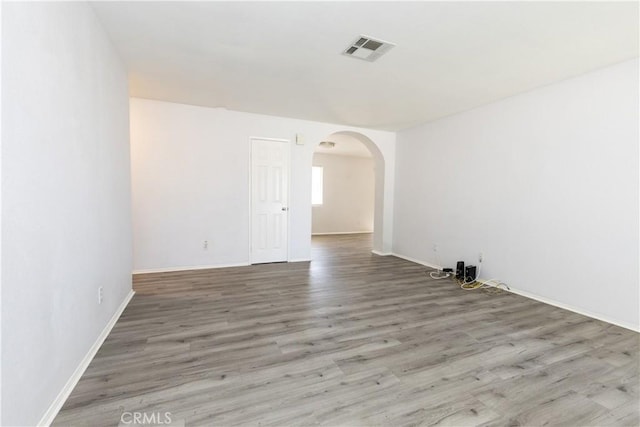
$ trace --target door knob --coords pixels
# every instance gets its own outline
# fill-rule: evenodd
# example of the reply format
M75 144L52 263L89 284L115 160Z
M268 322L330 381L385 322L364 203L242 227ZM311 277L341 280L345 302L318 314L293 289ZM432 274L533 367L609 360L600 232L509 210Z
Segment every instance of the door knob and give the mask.
M282 207L281 210L284 211L288 211L288 208L286 207Z

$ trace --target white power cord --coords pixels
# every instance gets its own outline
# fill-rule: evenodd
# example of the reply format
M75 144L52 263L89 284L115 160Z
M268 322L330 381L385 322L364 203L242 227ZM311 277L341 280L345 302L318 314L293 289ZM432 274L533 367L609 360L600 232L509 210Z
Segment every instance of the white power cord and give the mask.
M442 279L450 277L451 273L447 272L442 272L444 271L440 270L436 272L431 272L429 273L431 278L434 279L439 280L437 279ZM443 273L444 273L444 275L440 275ZM435 273L436 275L433 274Z
M439 271L429 273L430 277L437 280L447 278L451 276L451 272L445 272L442 270L437 270ZM436 265L441 266L436 245L434 245L433 250L435 254Z
M490 279L482 282L482 286L488 288L492 287L500 289L502 285L506 290L510 290L510 288L507 284L503 282L498 279Z

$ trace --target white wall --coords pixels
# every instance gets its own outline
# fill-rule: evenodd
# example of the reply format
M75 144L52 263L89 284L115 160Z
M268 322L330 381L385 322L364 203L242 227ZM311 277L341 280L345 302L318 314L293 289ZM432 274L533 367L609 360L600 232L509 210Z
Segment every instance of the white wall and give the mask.
M2 349L2 317L1 312L2 290L2 265L1 261L2 259L2 228L0 225L0 425L2 421L2 365L1 361ZM0 189L2 185L2 110L2 44L0 41ZM3 2L0 0L0 36L2 33L2 8ZM0 191L0 224L2 224L2 192Z
M131 237L130 180L127 77L124 68L87 3L45 3L5 2L3 6L2 59L2 124L2 367L2 425L33 425L38 423L101 333L131 289ZM98 306L98 286L104 286L104 302Z
M362 133L375 142L388 163L384 169L385 191L384 222L385 239L380 250L390 250L391 239L395 144L395 133L268 116L133 98L131 102L132 179L134 227L134 271L140 271L242 264L249 263L250 170L250 136L291 140L290 238L289 245L291 261L310 259L311 211L311 166L314 147L327 136L338 131L354 131ZM295 134L304 136L305 145L295 144ZM209 241L208 250L203 249L203 240Z
M394 241L394 253L430 263L437 263L431 246L437 245L442 266L453 266L456 259L476 263L479 251L484 253L482 278L499 278L523 292L637 329L639 321L638 240L639 155L638 150L638 60L633 60L399 133L397 147Z
M333 233L364 232L372 232L374 224L374 207L375 189L374 162L372 158L315 153L313 159L313 166L323 166L323 204L312 207L312 234Z

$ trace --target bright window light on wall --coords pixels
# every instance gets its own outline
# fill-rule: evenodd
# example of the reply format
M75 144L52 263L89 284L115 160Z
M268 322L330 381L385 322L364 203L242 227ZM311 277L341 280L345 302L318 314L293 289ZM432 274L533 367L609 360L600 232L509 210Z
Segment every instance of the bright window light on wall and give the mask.
M312 205L323 205L323 167L312 166Z

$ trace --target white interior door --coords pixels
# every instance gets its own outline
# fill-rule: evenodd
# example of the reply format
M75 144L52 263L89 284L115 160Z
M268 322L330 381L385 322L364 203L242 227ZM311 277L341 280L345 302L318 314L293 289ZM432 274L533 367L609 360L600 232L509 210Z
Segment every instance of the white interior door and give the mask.
M251 259L252 264L288 261L288 188L289 166L289 142L283 141L252 139L251 198L252 198Z

